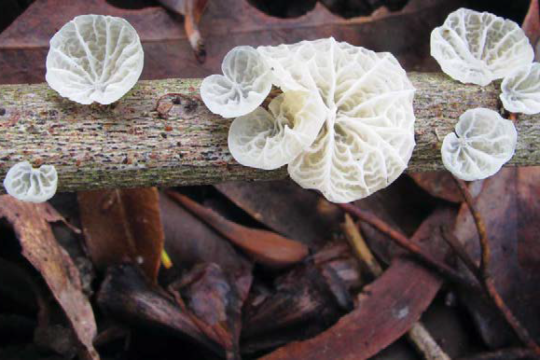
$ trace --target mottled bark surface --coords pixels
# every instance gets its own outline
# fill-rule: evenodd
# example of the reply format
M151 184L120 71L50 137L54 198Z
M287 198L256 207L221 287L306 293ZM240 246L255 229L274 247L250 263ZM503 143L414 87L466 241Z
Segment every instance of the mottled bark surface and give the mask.
M170 79L166 80L142 81L123 99L110 106L83 106L61 98L45 84L35 85L0 85L0 178L4 177L9 167L19 161L28 160L35 166L44 163L54 165L59 173L59 191L74 191L104 188L206 184L232 180L264 180L279 179L286 176L286 170L264 171L241 166L234 161L227 148L227 132L231 121L210 113L199 98L200 79ZM439 149L440 141L451 131L461 113L473 107L500 108L498 83L482 88L453 81L443 74L409 73L410 78L417 90L415 101L417 147L410 162L409 171L437 170L442 168ZM510 165L540 165L540 116L520 116L517 126L519 135L518 149Z

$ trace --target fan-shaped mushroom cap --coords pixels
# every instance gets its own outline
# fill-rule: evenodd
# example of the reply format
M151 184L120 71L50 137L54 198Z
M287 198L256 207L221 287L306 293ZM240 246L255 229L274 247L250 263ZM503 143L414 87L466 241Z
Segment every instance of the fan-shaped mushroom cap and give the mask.
M483 86L487 85L494 80L503 78L515 69L533 62L534 51L523 31L515 22L501 18L486 12L479 12L462 8L450 14L445 21L443 25L434 29L431 34L431 54L438 62L444 72L454 79L466 83L471 83Z
M329 38L315 41L304 41L297 44L258 48L273 70L275 82L286 92L293 90L311 91L319 95L325 105L325 122L316 139L310 146L289 164L288 171L292 179L305 188L319 190L329 200L335 202L349 202L369 195L393 182L406 168L414 147L414 115L412 106L414 89L405 72L394 57L388 53L378 53Z
M270 92L272 85L272 79L268 66L264 60L254 48L247 46L240 46L232 49L225 57L222 64L222 70L224 75L212 75L204 79L201 86L201 97L207 107L214 113L226 118L232 118L245 115L255 110L264 100Z
M528 114L530 115L540 113L540 63L533 63L531 65L519 68L504 79L501 85L502 94L500 95L504 108L511 112Z
M56 192L58 180L57 173L53 165L42 165L39 169L35 169L26 161L15 164L10 168L3 183L8 194L20 200L35 203L39 203L44 202L53 197Z
M234 158L242 165L269 170L278 168L289 163L305 149L313 143L325 119L324 114L326 110L319 97L305 91L289 91L273 99L269 105L269 112L261 107L246 115L235 119L230 127L228 139L228 146Z
M109 104L115 102L128 92L136 83L140 76L143 68L144 56L143 49L136 31L126 20L116 17L97 15L83 15L76 17L61 28L53 37L50 42L50 49L47 57L46 66L47 70L46 77L48 84L62 96L82 104L89 104L96 102L103 104Z
M513 157L517 142L517 132L513 123L509 120L505 120L495 111L483 108L475 108L467 111L461 115L454 132L449 134L444 138L441 153L444 166L455 176L463 180L472 181L486 178L495 174L507 162Z

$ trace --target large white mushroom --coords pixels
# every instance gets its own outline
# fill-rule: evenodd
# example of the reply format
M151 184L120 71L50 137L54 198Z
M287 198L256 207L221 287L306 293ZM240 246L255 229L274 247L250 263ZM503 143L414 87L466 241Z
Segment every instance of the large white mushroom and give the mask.
M512 121L504 119L495 111L483 108L469 109L461 115L453 133L448 134L444 139L441 151L444 166L457 178L468 181L484 179L497 173L503 165L511 159L515 151L517 142L517 132Z
M226 118L232 118L245 115L255 110L264 100L270 92L272 85L271 73L267 64L255 49L249 46L240 46L232 49L225 57L222 64L222 69L223 75L212 75L204 79L201 85L201 97L206 106L214 113Z
M413 101L414 89L405 72L393 55L386 53L378 53L329 38L315 41L304 41L296 44L257 48L272 69L275 84L283 90L285 94L289 91L307 91L319 96L325 108L323 125L314 142L288 165L288 171L292 179L305 188L318 190L331 202L350 202L367 196L393 182L405 169L415 146Z
M535 62L527 66L519 68L504 79L501 85L502 94L500 95L504 108L511 112L518 113L522 113L530 115L540 113L540 64Z
M534 51L522 29L515 22L501 18L486 12L478 12L463 8L449 14L443 25L434 29L431 34L431 54L438 62L444 72L454 79L466 83L470 83L485 86L494 80L503 78L519 67L528 65L533 61Z
M37 203L45 202L54 196L56 192L58 180L56 169L50 165L43 165L38 169L33 169L29 162L25 161L16 164L10 168L3 183L8 194L22 201Z
M46 66L47 70L46 79L50 87L57 91L62 96L82 104L90 104L94 102L102 104L109 104L118 100L128 92L137 82L142 72L144 61L144 54L137 32L127 21L121 18L101 15L83 15L76 17L61 28L53 37L50 42L50 49L47 57Z

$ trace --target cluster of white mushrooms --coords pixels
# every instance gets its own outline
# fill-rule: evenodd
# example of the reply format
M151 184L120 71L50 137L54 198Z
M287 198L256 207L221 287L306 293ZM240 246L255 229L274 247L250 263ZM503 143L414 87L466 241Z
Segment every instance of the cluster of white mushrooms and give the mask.
M229 130L228 143L233 157L242 165L269 170L286 165L291 178L304 188L318 190L329 200L335 202L349 202L369 195L393 182L405 169L415 146L413 101L414 89L405 72L391 53L378 53L329 38L288 45L235 48L228 53L223 64L223 75L212 75L204 80L201 89L202 98L209 109L226 117L235 118ZM261 106L272 86L278 87L282 92L270 101L267 109Z
M201 89L202 99L210 110L227 118L234 118L228 136L229 148L234 158L242 165L269 170L286 165L291 178L304 188L318 190L331 202L350 202L367 196L393 182L405 169L415 146L413 101L414 89L397 60L390 53L378 53L329 38L288 45L252 47L242 46L231 50L225 58L222 67L223 75L212 75L204 80ZM449 15L443 26L434 29L431 36L431 53L450 77L461 82L485 86L503 77L501 100L508 111L530 114L540 112L540 65L533 62L534 52L526 36L516 23L490 14L461 9ZM471 109L461 116L455 130L444 139L441 152L444 166L459 178L471 181L485 178L494 174L513 156L517 142L517 133L512 122L504 119L495 111L487 109ZM266 107L261 106L273 86L282 91Z
M64 97L81 104L91 104L95 102L105 105L117 101L129 91L137 82L142 72L144 61L143 49L137 32L126 20L116 17L97 15L84 15L76 17L61 28L50 41L50 48L46 62L46 80L50 87ZM43 165L38 169L34 169L26 160L11 167L3 183L7 193L23 201L38 203L47 201L56 193L58 178L54 165Z
M503 79L500 97L505 109L513 113L535 114L540 112L540 64L533 63L534 51L522 29L514 22L485 12L481 13L466 9L460 9L450 14L442 26L434 29L431 35L431 54L439 63L443 71L454 79L464 83L485 86L498 79ZM504 119L496 111L480 108L468 110L461 115L454 132L445 137L441 150L443 163L452 174L461 179L470 181L483 179L493 175L507 162L513 157L517 143L517 132L512 121Z
M329 38L288 45L234 48L225 57L222 66L223 75L213 75L204 79L201 88L202 100L211 111L226 118L234 118L228 134L229 149L235 159L242 165L268 170L286 165L291 178L304 188L318 190L331 202L350 202L367 196L389 185L405 170L415 145L413 99L415 90L403 69L392 54L376 52ZM516 23L488 14L462 8L449 15L444 24L431 33L431 53L446 74L463 83L485 86L503 77L501 100L507 111L534 114L540 112L540 64L533 62L534 52L526 36ZM50 41L46 79L49 85L62 96L82 104L110 104L120 99L137 83L143 69L144 55L140 40L134 28L125 19L98 15L83 15L75 18L60 29ZM445 137L441 149L444 166L456 176L465 180L483 179L494 174L513 156L518 141L514 124L491 109L470 109L460 117L454 132ZM7 192L21 200L33 202L48 201L56 192L57 176L54 166L44 165L35 170L27 161L11 167L4 181ZM266 107L262 105L273 88L279 89Z

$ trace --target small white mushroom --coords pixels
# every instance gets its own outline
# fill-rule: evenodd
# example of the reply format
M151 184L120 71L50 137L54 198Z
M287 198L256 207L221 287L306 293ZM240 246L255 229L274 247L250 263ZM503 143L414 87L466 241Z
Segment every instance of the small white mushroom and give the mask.
M143 49L137 32L127 21L121 18L101 15L83 15L76 17L61 28L53 37L50 42L50 49L47 57L46 66L47 70L46 79L50 87L57 91L62 96L82 104L89 104L96 102L103 104L109 104L118 100L128 92L137 82L142 72L144 61Z
M270 92L272 85L271 73L266 62L264 60L254 48L247 46L240 46L232 49L225 57L222 64L222 70L224 75L212 75L204 79L201 85L201 97L206 106L214 113L226 118L232 118L245 115L255 110L264 100Z
M288 171L292 179L305 188L318 190L331 202L350 202L367 196L389 185L405 170L415 145L413 101L414 89L405 72L393 55L386 53L378 53L329 38L313 41L304 41L296 44L257 48L272 68L275 83L285 92L298 90L307 91L319 96L325 106L324 123L314 142L288 165Z
M8 194L22 201L37 203L45 202L53 197L56 192L58 180L56 169L51 165L43 165L38 169L33 169L29 162L25 161L16 164L10 168L3 183Z
M261 107L250 113L234 120L229 130L228 145L232 155L242 165L268 170L275 169L287 164L299 155L304 150L313 143L325 119L325 108L318 96L313 96L310 92L302 91L290 91L278 96L270 102L268 111Z
M464 83L470 83L485 86L494 80L503 78L517 68L530 64L534 57L534 51L522 29L515 22L501 18L486 12L479 12L462 8L450 14L445 21L443 25L434 29L431 34L431 54L438 62L444 72L454 79Z
M475 108L467 111L461 115L453 133L448 134L443 141L441 152L444 166L455 176L463 180L470 181L484 179L497 173L503 165L511 159L515 151L517 142L517 132L512 121L504 119L495 111L483 108Z
M505 78L501 85L502 94L500 95L504 108L511 112L518 113L522 113L530 115L540 113L540 63L531 63L533 64L518 69Z

